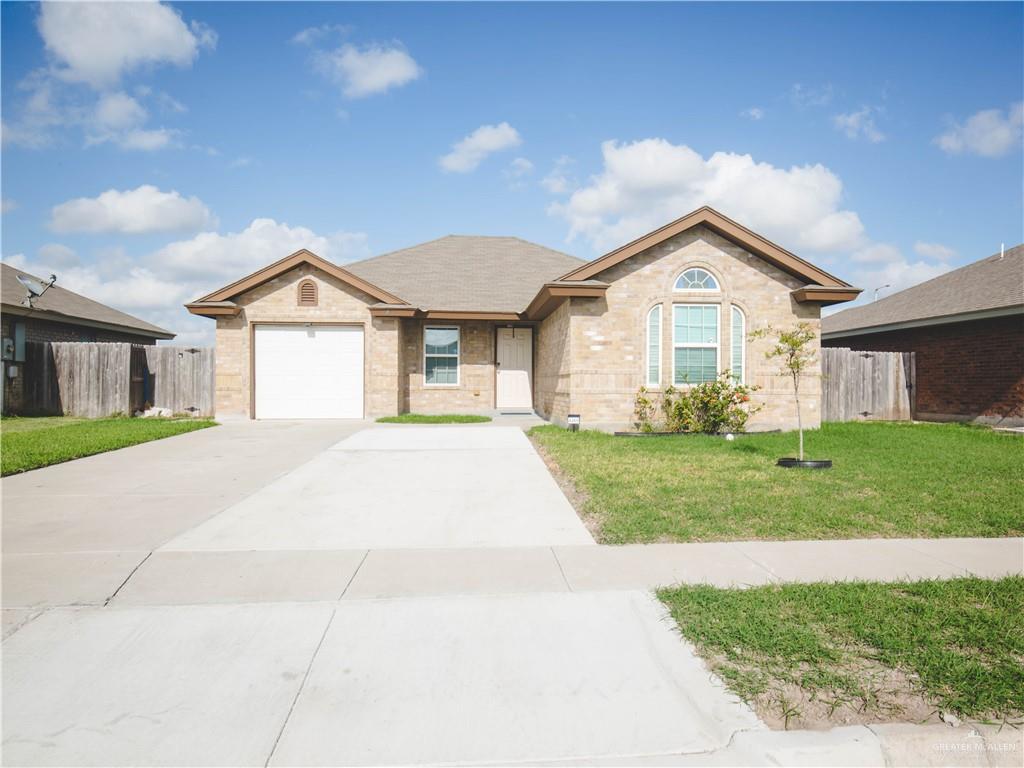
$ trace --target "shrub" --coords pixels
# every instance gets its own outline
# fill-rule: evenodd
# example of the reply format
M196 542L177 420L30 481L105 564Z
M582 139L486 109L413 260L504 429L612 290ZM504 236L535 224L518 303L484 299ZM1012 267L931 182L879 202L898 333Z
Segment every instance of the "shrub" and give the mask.
M750 395L759 388L738 383L729 372L722 372L715 381L706 382L681 389L669 385L661 395L660 417L647 389L641 386L635 399L635 427L642 432L653 432L659 425L664 431L675 432L717 434L728 432L743 432L748 419L762 407L752 404Z

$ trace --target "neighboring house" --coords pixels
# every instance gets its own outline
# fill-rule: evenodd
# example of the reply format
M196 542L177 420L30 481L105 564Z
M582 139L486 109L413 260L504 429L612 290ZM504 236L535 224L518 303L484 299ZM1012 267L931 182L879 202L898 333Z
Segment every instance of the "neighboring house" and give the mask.
M175 334L54 284L28 306L25 302L28 291L18 280L18 276L26 276L41 282L49 282L0 262L0 323L2 327L4 375L3 406L5 412L15 410L20 406L24 390L25 343L50 341L73 342L124 342L147 345L155 344L157 339L173 339Z
M823 345L857 350L914 352L916 381L915 419L942 421L977 421L1007 425L1024 425L1024 246L1017 246L874 302L835 313L822 321Z
M788 327L805 320L818 329L821 305L852 300L859 291L706 206L589 263L513 237L448 237L341 267L303 250L187 305L192 313L216 318L216 396L218 416L241 415L252 418L375 417L403 412L447 412L534 411L560 425L577 413L585 427L619 429L631 423L636 390L707 381L725 369L762 388L755 397L766 406L751 424L752 429L789 428L797 425L790 383L764 355L770 340L747 341L748 331L766 324ZM806 425L820 423L818 381L813 378L804 401Z

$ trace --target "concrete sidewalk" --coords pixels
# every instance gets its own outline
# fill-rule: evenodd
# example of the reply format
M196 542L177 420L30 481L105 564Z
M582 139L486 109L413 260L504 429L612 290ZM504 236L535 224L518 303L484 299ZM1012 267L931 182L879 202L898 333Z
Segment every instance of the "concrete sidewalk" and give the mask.
M80 605L160 605L255 602L309 602L358 599L528 593L645 590L681 583L741 587L773 583L859 580L891 581L972 576L995 578L1024 573L1024 538L996 539L929 539L754 542L602 546L347 550L92 552L9 554L4 557L3 595L5 624L19 623L23 616L9 611Z

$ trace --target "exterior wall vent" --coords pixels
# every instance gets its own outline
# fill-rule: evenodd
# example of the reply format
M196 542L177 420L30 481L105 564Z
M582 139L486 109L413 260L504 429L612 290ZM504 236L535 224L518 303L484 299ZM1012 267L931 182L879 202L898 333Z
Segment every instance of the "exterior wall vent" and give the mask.
M313 280L307 279L300 282L298 289L298 306L317 306L318 302L318 290L317 285Z

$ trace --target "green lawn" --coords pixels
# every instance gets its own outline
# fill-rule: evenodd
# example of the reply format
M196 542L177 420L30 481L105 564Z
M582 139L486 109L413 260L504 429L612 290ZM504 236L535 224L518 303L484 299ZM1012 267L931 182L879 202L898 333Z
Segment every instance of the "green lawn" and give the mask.
M81 419L64 417L14 418L0 418L0 465L4 476L91 455L213 426L217 423L208 419L148 419L119 417L100 419Z
M478 423L483 423L492 421L490 416L457 414L437 415L407 413L397 416L381 417L376 420L380 423L419 424Z
M992 581L974 578L895 584L870 583L787 585L734 590L695 586L659 590L658 596L668 606L682 634L696 645L699 652L736 693L752 704L769 723L783 728L886 720L921 721L939 711L974 720L1019 721L1024 712L1024 576Z
M730 442L710 436L627 438L591 431L572 433L554 426L535 427L530 434L578 491L583 515L592 521L603 543L772 539L823 539L878 537L1018 536L1024 534L1024 441L1020 437L957 424L862 423L831 423L805 434L808 458L832 458L835 468L826 471L776 468L775 459L794 455L796 434L745 434Z

